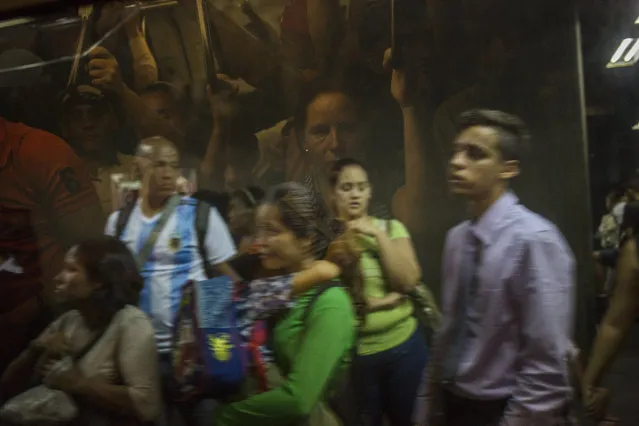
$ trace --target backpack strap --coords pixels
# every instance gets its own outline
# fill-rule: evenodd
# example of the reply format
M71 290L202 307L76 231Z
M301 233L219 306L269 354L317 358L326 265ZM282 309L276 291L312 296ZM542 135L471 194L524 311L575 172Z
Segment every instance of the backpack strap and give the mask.
M215 273L208 260L208 254L206 246L206 238L208 227L211 208L210 204L199 199L196 206L195 221L195 228L197 236L198 250L204 266L205 272L208 278L214 277Z
M121 239L125 229L127 225L131 215L135 207L136 203L132 202L133 203L128 203L123 207L119 210L119 214L117 218L115 236L117 239Z

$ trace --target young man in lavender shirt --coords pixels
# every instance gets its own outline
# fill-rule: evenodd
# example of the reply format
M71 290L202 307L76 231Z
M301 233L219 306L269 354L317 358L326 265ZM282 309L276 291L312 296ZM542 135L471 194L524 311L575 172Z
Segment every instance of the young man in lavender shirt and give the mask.
M529 138L525 124L518 118L500 111L476 110L462 114L449 169L449 181L452 192L467 198L470 218L449 231L445 244L443 266L443 324L438 336L433 360L426 375L415 413L415 424L427 426L556 426L573 424L570 411L571 389L567 358L570 354L573 306L574 258L560 231L553 224L522 206L509 187L509 181L518 175L520 155Z

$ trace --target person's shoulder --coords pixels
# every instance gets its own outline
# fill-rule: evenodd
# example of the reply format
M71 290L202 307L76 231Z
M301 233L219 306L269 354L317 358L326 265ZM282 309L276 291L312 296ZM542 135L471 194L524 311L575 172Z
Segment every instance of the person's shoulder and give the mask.
M55 321L57 325L58 330L63 331L71 327L75 327L79 323L82 321L82 316L78 310L69 310L59 316Z
M211 214L215 215L219 214L218 208L212 203L206 200L200 198L196 198L192 196L182 196L180 202L180 206L185 207L193 208L204 209L208 210L210 215Z
M548 219L541 215L528 209L522 205L518 205L514 219L511 223L510 226L517 230L517 234L523 237L531 239L541 239L559 237L562 235L560 231L556 225Z
M456 225L447 232L446 239L447 242L453 242L465 235L469 229L470 221L467 220Z
M523 206L519 205L517 211L516 219L510 223L516 238L526 246L535 245L540 245L548 247L553 246L562 250L568 253L572 252L564 236L560 230L553 222L541 215L530 210Z
M315 303L321 306L342 308L347 307L350 309L352 308L351 299L347 289L335 282L335 285L327 284L328 288L324 289L321 288L315 291L322 291L322 293L317 299Z
M127 305L116 314L116 319L122 326L126 327L135 328L142 332L149 332L153 333L153 327L147 315L137 307L131 305Z
M70 146L60 137L44 130L34 128L18 123L7 123L8 132L15 138L19 138L19 150L22 155L30 154L44 158L46 158L52 154L61 153L69 153L73 152Z
M202 203L207 204L206 201L196 199L191 196L182 196L180 200L180 205L185 206L192 206L194 207Z

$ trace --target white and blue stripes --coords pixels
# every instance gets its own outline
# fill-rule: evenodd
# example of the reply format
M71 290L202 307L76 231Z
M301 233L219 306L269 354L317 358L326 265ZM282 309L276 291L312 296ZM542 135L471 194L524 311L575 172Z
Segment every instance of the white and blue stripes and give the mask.
M190 198L184 198L168 221L159 236L152 252L142 268L141 274L144 279L144 287L140 295L139 307L151 317L156 333L156 341L159 352L170 351L173 321L178 309L183 287L190 280L198 281L206 279L204 264L199 253L195 219L197 201ZM219 263L227 260L235 254L235 248L231 237L225 224L216 210L212 208L205 240L210 263ZM134 254L139 252L159 219L160 213L151 219L143 216L138 202L135 207L123 232L122 239ZM106 233L114 236L119 211L109 218Z

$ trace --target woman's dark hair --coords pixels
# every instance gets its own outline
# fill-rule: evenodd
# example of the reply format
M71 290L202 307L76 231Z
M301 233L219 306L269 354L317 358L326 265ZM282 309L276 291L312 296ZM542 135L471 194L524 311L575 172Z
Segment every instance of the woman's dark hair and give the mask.
M351 166L355 166L360 167L365 171L367 170L363 163L355 159L351 158L344 158L335 161L332 165L330 170L329 181L331 188L334 188L337 184L340 175L344 169Z
M258 187L254 186L248 186L248 187L236 190L231 193L230 196L233 199L237 199L241 200L244 204L250 208L253 208L260 204L265 195L265 191Z
M317 210L318 206L310 192L303 185L293 182L287 182L273 187L267 192L263 200L263 204L271 204L276 206L279 210L283 224L298 238L310 238L314 239L315 258L320 253L319 248L325 242L328 237L320 228L317 218Z
M318 218L327 216L318 214L318 209L320 205L303 185L291 182L278 185L270 189L264 199L263 203L275 205L279 210L282 223L298 238L307 238L313 240L313 254L316 259L325 256L327 260L334 262L342 269L341 279L351 297L358 318L363 321L366 314L366 304L363 289L363 281L359 265L361 253L355 238L351 231L347 231L346 227L342 224L335 234L329 225Z
M76 246L76 258L85 270L88 280L101 285L99 289L94 292L91 297L101 309L102 319L105 323L109 322L115 314L127 305L137 305L144 282L138 271L134 256L122 241L112 237L105 236L84 241Z

